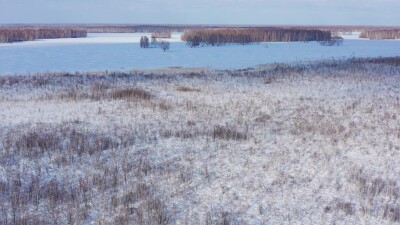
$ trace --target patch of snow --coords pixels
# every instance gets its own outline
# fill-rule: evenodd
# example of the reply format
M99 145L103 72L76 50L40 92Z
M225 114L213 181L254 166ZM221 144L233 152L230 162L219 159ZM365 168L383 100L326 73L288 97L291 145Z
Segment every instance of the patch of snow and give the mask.
M339 32L338 35L339 36L346 40L370 40L365 38L360 38L361 32Z

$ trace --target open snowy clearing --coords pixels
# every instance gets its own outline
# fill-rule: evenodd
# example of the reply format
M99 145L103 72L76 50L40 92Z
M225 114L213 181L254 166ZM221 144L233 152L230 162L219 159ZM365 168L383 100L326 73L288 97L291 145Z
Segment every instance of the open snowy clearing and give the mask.
M346 40L370 40L365 38L360 38L361 32L339 32L338 35L339 36L345 39Z
M138 71L129 73L107 72L92 74L67 74L32 76L4 76L0 78L0 223L31 224L400 224L400 119L400 57L363 60L335 61L293 65L271 64L262 69L233 71L172 69L153 71Z

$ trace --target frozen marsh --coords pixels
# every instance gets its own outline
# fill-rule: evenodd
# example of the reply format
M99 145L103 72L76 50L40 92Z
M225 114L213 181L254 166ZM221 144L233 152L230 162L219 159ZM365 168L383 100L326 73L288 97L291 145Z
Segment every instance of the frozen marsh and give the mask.
M298 64L269 64L257 69L241 70L197 69L171 69L124 72L66 73L0 77L0 196L0 224L400 224L400 118L400 57L389 58L335 60Z

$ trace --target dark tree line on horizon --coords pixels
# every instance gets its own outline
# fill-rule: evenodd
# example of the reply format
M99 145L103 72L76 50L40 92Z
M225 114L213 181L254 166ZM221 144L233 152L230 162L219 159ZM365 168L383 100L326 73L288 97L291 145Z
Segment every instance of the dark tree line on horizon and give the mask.
M288 42L305 41L303 42L312 41L322 41L331 40L331 34L329 31L311 30L285 29L275 29L253 28L246 29L238 28L227 29L216 29L194 30L185 32L182 36L182 40L187 42L189 46L194 47L201 45L206 45L217 46L229 43L242 44L247 44L261 42Z
M149 26L141 25L135 26L123 25L117 26L119 25L111 25L109 26L79 26L79 29L83 29L87 31L89 33L165 33L165 34L173 32L182 32L186 29L188 29L184 26L181 27L177 26Z
M151 34L151 38L167 38L167 39L171 38L171 32L155 32Z
M9 43L25 41L32 41L38 39L44 39L67 38L73 38L86 37L88 33L84 30L66 29L48 28L50 29L31 29L27 28L23 29L18 29L0 28L0 43Z
M400 29L396 29L392 30L381 30L365 31L361 33L360 38L379 39L400 39Z
M0 24L0 29L63 29L84 30L88 33L159 33L182 32L190 30L217 29L275 29L298 30L313 30L330 31L332 34L340 32L362 32L367 31L390 30L396 30L400 29L400 26L360 26L338 25L260 25L210 25L204 24L202 25L186 24L112 24Z

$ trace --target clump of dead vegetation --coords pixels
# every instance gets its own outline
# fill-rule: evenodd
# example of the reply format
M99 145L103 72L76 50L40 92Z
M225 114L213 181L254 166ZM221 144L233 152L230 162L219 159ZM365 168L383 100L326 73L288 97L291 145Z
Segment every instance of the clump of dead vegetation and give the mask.
M177 87L176 90L180 92L199 92L202 90L195 88L193 88L181 86L179 87Z
M248 137L247 133L238 131L235 127L222 126L216 125L218 126L214 126L214 127L212 135L213 139L234 140L246 140Z
M78 100L89 99L94 101L105 100L129 100L127 101L136 100L149 100L153 98L153 96L150 92L143 89L139 87L109 87L101 85L95 85L88 90L83 92L78 90L74 88L68 90L64 93L60 94L60 98L64 100Z
M137 99L148 100L152 98L152 94L149 92L141 88L135 88L127 87L129 88L116 89L112 90L110 94L110 97L113 99Z

